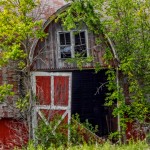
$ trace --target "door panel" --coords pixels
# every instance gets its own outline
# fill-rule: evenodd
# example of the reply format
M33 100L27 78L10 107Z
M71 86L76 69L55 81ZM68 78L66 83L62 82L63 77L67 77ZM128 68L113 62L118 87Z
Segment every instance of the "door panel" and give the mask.
M50 93L51 89L51 77L49 76L36 76L36 94L38 98L37 104L38 103L41 105L49 105L51 102L51 91Z
M58 76L55 76L54 79L54 105L57 106L55 105L62 106L68 106L68 100L69 96L68 98L69 83L69 77L63 76L65 77L60 76L62 77Z

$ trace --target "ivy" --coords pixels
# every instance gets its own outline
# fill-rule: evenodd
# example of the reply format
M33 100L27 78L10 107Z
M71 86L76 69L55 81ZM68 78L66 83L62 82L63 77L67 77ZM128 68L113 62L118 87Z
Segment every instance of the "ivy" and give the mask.
M14 94L14 92L12 90L13 86L9 84L5 84L1 86L0 87L0 102L4 102L5 99L9 96L13 96Z
M70 0L71 4L68 10L64 13L59 16L65 24L64 24L67 29L72 29L71 24L76 25L77 22L84 22L87 26L90 31L94 33L97 38L100 35L102 35L104 39L103 41L99 38L96 39L97 46L102 44L100 43L104 43L108 46L105 49L104 59L109 69L106 73L108 82L107 87L109 91L107 94L106 103L107 106L114 106L114 115L120 115L120 122L123 129L125 129L126 123L128 121L138 120L144 123L150 111L150 104L147 100L147 95L149 94L150 88L150 40L149 42L150 36L150 21L149 23L150 4L148 0L142 1L138 0L108 0L110 1L100 0L97 1L93 0ZM117 59L118 63L117 65L113 66L110 63L112 59ZM114 46L113 49L108 44L108 36ZM101 68L97 62L95 68L96 72ZM127 96L130 102L126 102L126 98ZM115 57L113 50L115 49L116 56ZM125 84L127 89L124 88ZM116 105L116 100L117 102L118 105Z

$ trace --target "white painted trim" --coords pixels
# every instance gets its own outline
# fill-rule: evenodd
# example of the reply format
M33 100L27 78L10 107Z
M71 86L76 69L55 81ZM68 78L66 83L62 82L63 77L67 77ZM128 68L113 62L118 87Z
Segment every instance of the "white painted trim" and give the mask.
M71 122L71 105L72 91L72 73L69 78L69 92L68 105L68 126ZM71 133L70 134L70 130L68 127L68 141L70 141L70 137Z
M54 127L53 132L54 132L61 122L66 116L68 113L68 111L66 110L59 121L58 122Z
M57 47L58 54L58 58L63 60L64 59L68 59L66 58L61 58L60 45L59 33L70 33L71 47L71 58L74 58L75 56L75 49L74 51L75 43L74 32L85 32L85 39L86 49L87 57L89 57L90 56L89 49L88 34L88 30L87 29L83 29L81 30L77 30L63 31L57 31L57 39L58 49Z
M74 32L70 32L71 40L71 58L74 58L75 56L74 45L75 45L74 41L75 43L73 36L74 38L73 33Z
M35 132L35 131L37 127L37 108L35 107L33 107L32 116L32 128L33 136L33 140L36 141Z
M38 109L51 110L49 109L58 110L65 110L69 107L67 106L68 107L63 106L59 106L45 105L37 105L36 108Z
M72 57L72 42L71 38L72 40L71 33L70 31L57 31L57 46L58 58L61 59L68 59L66 58L61 58L61 52L60 47L63 46L70 46L71 47L71 59ZM69 44L67 45L60 45L60 33L70 33L70 45Z
M36 94L36 81L34 73L32 71L31 76L31 82L33 93Z
M70 72L49 72L51 73L45 72L33 71L32 74L33 77L40 76L69 76L70 77L72 73Z
M58 58L61 59L61 56L60 45L59 32L57 32L57 50Z
M88 31L87 30L83 30L85 31L85 36L86 40L85 38L86 43L86 47L87 57L91 56L90 55L89 48L88 35Z
M53 108L54 104L54 76L51 76L51 92L50 90L51 94L51 105Z
M39 109L37 112L41 118L41 120L42 118L44 122L46 125L50 125L49 124L45 117Z

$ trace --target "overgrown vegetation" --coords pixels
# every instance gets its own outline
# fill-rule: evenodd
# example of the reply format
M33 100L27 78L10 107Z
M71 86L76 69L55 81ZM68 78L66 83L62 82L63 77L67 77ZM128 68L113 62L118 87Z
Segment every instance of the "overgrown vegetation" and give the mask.
M119 124L122 128L117 130L119 130L119 134L125 134L126 122L132 122L136 121L140 127L149 119L150 105L148 101L149 97L150 85L150 26L150 5L149 0L111 0L107 1L103 0L72 0L71 6L60 16L65 26L68 30L81 27L83 22L86 24L90 31L94 33L97 37L101 34L103 38L97 38L95 45L97 46L104 42L107 46L106 51L104 56L105 62L109 70L107 72L108 82L107 87L110 92L107 94L106 105L111 107L117 100L117 106L114 110L114 116L118 116ZM32 49L33 39L42 38L46 36L41 27L42 24L40 20L36 20L32 15L34 11L39 4L39 1L29 0L2 0L0 3L0 66L10 65L13 61L16 64L13 68L22 74L25 85L22 98L18 99L17 106L22 111L26 110L27 114L27 119L29 127L29 138L32 138L32 126L31 128L32 117L31 112L33 107L34 99L30 75L32 62L30 58L30 54ZM53 133L54 124L50 124L47 128L42 122L37 130L37 140L41 142L41 146L39 145L36 149L48 149L52 145L59 144L56 146L65 145L67 140L66 131L66 127L62 127L60 130L65 130L64 135L59 132L54 134ZM117 146L106 143L103 147L94 145L89 146L87 145L73 147L72 149L92 149L97 148L114 149L125 148L125 145ZM14 93L11 91L12 87L11 85L0 86L0 102L4 101L8 95L12 96ZM70 126L72 134L72 144L84 143L82 136L78 135L77 128L79 126ZM90 58L86 60L81 57L71 61L77 63L79 68L81 69L83 63L94 60ZM143 149L147 147L147 145L142 143L127 145L126 148L135 149ZM99 62L95 62L96 70L97 72L101 68ZM35 149L32 143L29 145L28 149ZM109 64L112 60L115 65ZM91 128L87 122L86 125ZM125 84L128 88L124 88ZM63 148L65 147L61 147L59 149Z
M70 30L75 28L80 29L80 28L84 22L90 31L94 33L97 37L96 41L95 46L102 46L101 43L105 43L106 46L105 51L104 60L105 58L105 64L109 70L106 72L108 82L107 87L110 92L107 95L106 102L106 106L113 106L117 102L117 107L115 107L113 112L114 116L118 116L118 130L120 135L124 135L126 128L126 122L132 122L136 123L141 127L146 125L146 120L149 120L150 104L149 100L150 82L150 40L149 42L150 36L149 32L150 26L150 15L149 17L150 9L150 5L149 0L141 1L143 0L111 0L107 1L103 0L68 0L71 4L67 11L63 13L60 17L66 29ZM101 69L99 62L95 62L96 72ZM81 62L79 58L79 63ZM110 63L113 62L113 65Z
M45 37L45 34L42 28L42 20L36 17L41 14L35 14L36 9L40 7L40 1L36 0L1 0L0 3L0 58L1 56L0 63L0 68L6 68L9 70L13 70L19 80L15 81L17 82L21 81L20 86L21 86L20 97L15 99L15 100L12 104L6 103L13 109L19 108L17 109L22 111L20 111L22 119L26 120L28 124L29 130L29 139L32 138L32 128L31 124L32 120L32 111L34 99L32 88L31 77L31 68L32 62L30 58L33 44L34 40L36 39ZM19 91L13 91L13 85L6 84L8 83L13 81L5 81L5 84L0 86L0 102L4 102L10 96L15 95Z
M37 127L35 135L36 135L36 144L34 141L30 141L23 149L32 150L56 150L54 149L61 150L67 149L70 150L74 150L78 149L85 150L111 150L109 149L116 150L143 150L147 149L149 146L147 141L139 141L129 140L127 144L123 144L121 145L117 143L115 144L111 142L108 140L104 140L99 138L97 139L95 134L93 134L97 132L98 128L97 126L93 127L87 120L85 122L81 123L78 114L74 114L76 115L72 116L72 121L70 125L68 125L64 122L60 124L55 128L56 125L60 119L61 116L57 115L51 122L50 124L45 124L45 123L42 119L39 123L39 126ZM69 134L68 132L69 129Z
M96 142L103 143L103 140L99 138L100 139L96 139L95 136L97 136L93 133L96 133L98 131L98 127L97 126L93 127L87 120L85 122L81 123L78 114L76 114L72 116L71 124L68 125L66 122L61 122L57 127L57 125L61 118L61 116L57 115L54 116L56 117L52 119L49 124L46 124L43 120L39 121L38 127L37 128L35 132L35 139L37 143L41 143L45 148L46 149L52 146L56 148L62 146L68 145L68 142L75 146L75 145L79 145L85 143L89 144L93 144Z
M111 143L107 142L103 144L100 145L98 144L89 145L85 144L76 146L68 145L64 147L65 146L61 146L57 148L56 148L52 146L46 149L49 150L65 150L63 149L68 150L111 150L109 149L114 150L149 150L149 146L144 142L138 141L140 142L135 143L133 142L132 144L132 142L127 145L114 145L116 144L112 145ZM39 144L36 148L35 148L33 143L29 143L28 147L24 149L31 150L45 150L45 147L44 146Z

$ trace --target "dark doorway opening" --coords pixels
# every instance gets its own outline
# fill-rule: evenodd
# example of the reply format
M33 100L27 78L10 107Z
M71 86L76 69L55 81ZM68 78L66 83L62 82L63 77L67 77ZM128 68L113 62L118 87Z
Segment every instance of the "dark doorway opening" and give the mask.
M93 126L98 125L98 130L99 130L96 134L99 136L105 136L112 132L116 131L116 122L117 122L115 118L113 118L111 109L105 106L104 106L107 90L106 85L102 86L99 90L97 90L101 85L107 82L107 79L105 74L106 70L102 70L98 73L97 74L92 70L88 70L84 71L76 71L72 72L72 114L74 114L78 113L80 117L81 122L83 122L87 119Z

